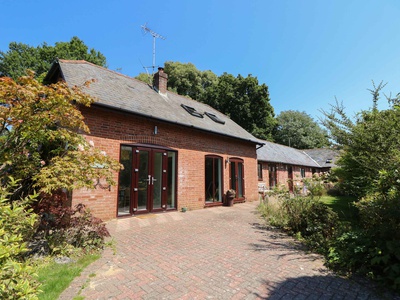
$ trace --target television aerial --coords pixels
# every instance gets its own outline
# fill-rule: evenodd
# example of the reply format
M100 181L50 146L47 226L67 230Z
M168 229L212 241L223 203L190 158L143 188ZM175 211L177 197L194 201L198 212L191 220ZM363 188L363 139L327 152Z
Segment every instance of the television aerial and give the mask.
M159 38L163 40L167 39L166 38L159 34L153 31L149 28L147 26L147 22L146 24L141 26L142 29L145 34L149 33L152 35L153 39L153 61L152 65L153 75L155 71L156 55L156 39ZM146 70L147 72L147 69Z

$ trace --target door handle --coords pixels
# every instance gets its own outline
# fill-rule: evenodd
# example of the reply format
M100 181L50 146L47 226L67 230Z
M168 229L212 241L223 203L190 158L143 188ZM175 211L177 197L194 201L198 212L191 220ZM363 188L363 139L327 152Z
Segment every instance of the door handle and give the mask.
M154 182L158 180L157 179L153 177L151 177L151 185L154 185ZM149 176L150 176L150 175L149 174Z

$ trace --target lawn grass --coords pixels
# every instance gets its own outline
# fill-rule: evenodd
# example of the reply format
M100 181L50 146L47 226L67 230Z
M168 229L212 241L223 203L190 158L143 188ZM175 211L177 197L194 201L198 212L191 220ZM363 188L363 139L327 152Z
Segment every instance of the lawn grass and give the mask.
M69 286L73 279L81 274L82 270L86 268L90 264L99 258L100 258L100 254L89 254L91 255L86 255L80 258L74 263L62 264L58 264L53 261L44 265L39 267L38 276L38 281L42 284L40 288L42 292L38 295L40 300L54 300L58 299L59 295Z
M322 196L320 200L322 202L331 208L331 209L337 213L341 221L348 221L352 223L356 220L357 215L357 211L353 204L353 202L357 200L355 197L349 196L333 196L325 195L327 196Z

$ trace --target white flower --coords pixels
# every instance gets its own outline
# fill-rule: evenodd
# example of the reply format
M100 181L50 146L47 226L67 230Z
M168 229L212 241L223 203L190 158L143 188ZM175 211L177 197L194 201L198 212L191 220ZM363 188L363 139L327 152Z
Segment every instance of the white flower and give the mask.
M103 156L107 156L106 152L104 151L100 151L100 152Z
M80 151L84 151L84 146L80 144L78 146L78 150Z
M91 147L94 147L94 143L92 139L91 141L90 139L89 144Z

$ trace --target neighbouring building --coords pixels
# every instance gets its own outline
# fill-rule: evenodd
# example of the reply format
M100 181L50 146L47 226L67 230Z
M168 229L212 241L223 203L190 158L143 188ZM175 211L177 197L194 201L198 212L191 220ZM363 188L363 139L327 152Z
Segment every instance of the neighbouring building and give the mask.
M264 143L265 145L257 150L258 163L257 168L258 172L259 192L262 193L277 187L284 186L292 193L295 187L300 188L303 186L303 179L312 177L313 174L321 171L321 166L304 151L278 144L266 141L259 141Z
M317 162L320 167L319 171L322 172L327 172L331 170L333 168L337 167L336 162L340 154L339 150L322 148L319 148L315 149L309 149L303 150L304 152Z
M167 91L168 76L161 67L154 76L153 86L85 61L59 60L53 64L45 79L45 82L65 81L69 86L77 86L97 100L88 108L82 106L81 111L90 130L85 137L99 148L123 164L124 169L114 176L118 185L114 187L103 186L100 182L94 190L74 190L71 197L72 205L82 203L89 207L95 215L103 220L146 213L163 212L184 208L191 209L198 209L211 206L222 205L226 191L233 188L236 192L235 202L258 200L257 156L256 149L264 143L257 139L229 118L211 107L183 96ZM276 160L275 169L288 165ZM267 159L265 168L273 168L271 161ZM312 168L306 164L296 163L295 166ZM265 177L270 187L272 181L265 172ZM84 86L87 81L93 82L88 86ZM299 171L292 168L294 173Z

